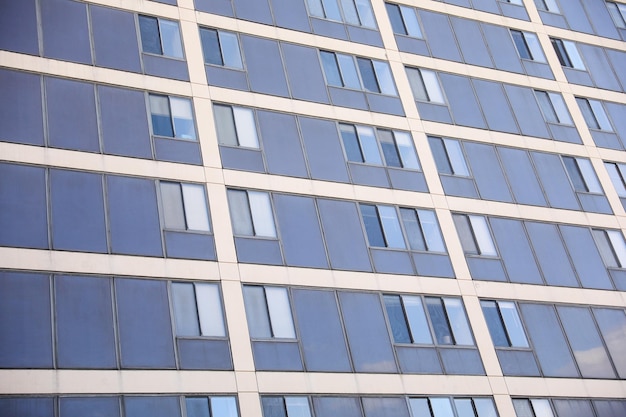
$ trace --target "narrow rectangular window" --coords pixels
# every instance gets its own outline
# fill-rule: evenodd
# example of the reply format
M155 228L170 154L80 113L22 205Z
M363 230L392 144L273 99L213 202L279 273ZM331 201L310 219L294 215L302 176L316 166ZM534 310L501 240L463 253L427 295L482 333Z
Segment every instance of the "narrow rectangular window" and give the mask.
M259 149L259 144L254 111L251 109L233 106L229 106L213 104L218 140L220 144L234 146L238 146Z
M482 216L470 215L454 214L453 217L465 254L475 254L483 256L497 256L497 252L494 244L491 235L486 219Z
M604 162L605 167L607 171L616 190L619 197L626 197L626 183L624 179L624 175L626 172L626 165L616 163L608 162Z
M265 286L244 286L244 300L251 338L274 338L295 339L295 334L288 292L286 288Z
M611 267L624 268L626 265L626 245L622 233L616 230L609 230L593 229L592 232L597 247L606 266Z
M398 5L387 3L385 5L392 27L394 33L402 35L408 35L408 31L403 20L403 16L401 15L400 8Z
M241 69L243 68L238 38L236 34L230 32L218 31L214 29L200 28L201 40L205 63L209 64Z
M395 343L432 344L432 338L426 316L421 296L414 296L404 295L400 296L394 295L385 295L384 298L387 314L391 327Z
M369 0L354 0L355 2L358 13L361 26L371 28L375 28L376 26L375 20L372 8L370 4ZM349 0L347 1L353 1Z
M406 248L402 232L395 207L381 205L375 206L371 205L361 204L360 207L370 246L379 247L386 247L403 249Z
M481 305L494 345L498 347L520 347L527 348L529 345L516 307L513 302L499 301L486 301L482 300Z
M394 82L391 73L389 65L385 62L373 60L372 62L373 64L375 74L380 91L382 94L393 95L397 95Z
M433 137L429 137L429 143L431 147L439 173L444 174L462 176L469 176L469 170L459 141L452 139L444 139Z
M204 336L223 337L226 335L219 288L217 284L197 283L172 283L171 286L177 333L178 336Z
M607 6L609 10L611 16L617 28L626 29L626 5L612 2L606 2Z
M447 316L443 304L443 299L436 297L426 297L425 300L429 318L435 333L437 344L442 345L455 345Z
M210 396L211 412L211 416L218 417L239 417L237 405L236 398L231 396Z
M415 10L413 8L401 5L399 6L402 17L406 31L408 36L419 38L423 38L423 36Z
M397 131L393 131L393 135L395 140L396 147L400 155L401 163L403 168L419 170L421 169L413 143L410 133ZM388 163L387 163L388 166L394 166Z
M602 189L589 160L584 158L577 158L566 156L562 156L562 159L566 168L568 175L576 191L596 193L602 194Z
M378 93L382 91L379 88L372 60L358 57L357 60L358 67L365 90Z
M445 252L445 248L438 223L434 212L430 210L417 209L400 208L400 212L403 225L408 237L409 245L412 250L440 252Z
M518 54L520 58L525 59L532 60L533 57L524 37L524 33L520 31L515 30L511 30L510 32L517 50Z
M203 185L161 181L160 186L165 228L171 229L202 231L210 232L210 225L207 204Z
M536 5L539 10L548 11L554 13L560 14L560 11L556 2L556 0L535 0Z
M276 238L276 232L274 224L274 220L269 193L265 192L236 190L228 189L229 208L234 231L236 235Z
M361 84L357 70L357 67L355 63L354 57L348 55L340 54L336 54L343 82L343 86L349 88L357 89L361 90Z
M444 98L436 73L430 70L411 68L406 67L406 69L412 91L416 100L425 101L441 104L445 104Z
M574 42L559 39L551 38L551 42L554 48L558 58L562 66L573 68L581 70L585 70L585 66L576 46Z
M375 165L382 165L382 161L379 150L374 131L371 127L340 124L339 126L343 144L348 160L354 162L363 162Z
M169 20L139 15L140 34L142 43L142 52L177 58L183 58L183 52L179 26L177 22Z
M535 95L540 105L543 114L546 121L549 123L572 124L571 118L561 95L557 93L535 90Z
M188 99L150 94L149 99L151 115L152 129L152 133L157 136L183 139L190 140L196 140L195 126L191 101Z
M344 86L339 69L338 63L335 54L330 52L322 51L320 53L322 64L326 78L327 85L334 86L342 87Z
M549 400L545 399L513 399L513 403L516 413L517 417L555 417L551 406Z
M360 209L368 240L370 246L375 247L386 247L386 243L383 235L382 226L377 211L376 206L372 205L360 204Z
M585 119L587 126L592 129L596 129L610 132L614 131L604 109L602 102L584 98L576 97L577 102Z

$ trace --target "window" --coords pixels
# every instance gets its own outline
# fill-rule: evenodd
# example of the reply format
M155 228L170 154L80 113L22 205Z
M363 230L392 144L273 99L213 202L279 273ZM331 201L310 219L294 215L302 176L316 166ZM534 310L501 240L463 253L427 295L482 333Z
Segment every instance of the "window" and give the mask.
M237 35L233 33L204 28L200 28L200 33L204 58L204 63L240 69L244 69L241 57L239 43Z
M213 105L218 140L221 145L238 146L259 149L259 143L257 133L257 129L253 110L240 107L215 104Z
M428 137L439 174L444 174L460 176L469 176L469 170L467 166L463 152L460 145L459 141L445 138Z
M626 4L607 2L606 4L609 11L614 22L617 27L622 29L626 29Z
M274 338L293 339L296 337L293 323L289 296L286 288L266 286L249 286L245 285L243 290L246 315L249 327L250 336L253 338Z
M590 160L583 158L577 158L566 156L561 156L571 182L575 190L579 192L585 192L602 194L603 192L593 169Z
M505 3L508 3L518 5L523 5L522 0L499 0Z
M310 15L321 18L343 22L353 25L374 28L376 27L375 21L372 9L368 0L341 0L338 4L337 0L307 0Z
M548 123L565 124L571 125L572 121L563 99L561 95L557 93L535 90L534 91L544 117Z
M182 230L203 231L210 232L210 225L204 186L196 184L192 184L160 181L160 189L165 229Z
M140 15L139 20L140 32L143 52L175 58L183 58L183 53L179 27L178 23L174 21Z
M406 246L396 208L392 206L360 204L360 208L369 243L373 247L385 247L401 249L405 250ZM409 241L410 250L445 252L445 248L436 217L434 211L409 208L399 208L400 217Z
M412 143L412 139L410 134L406 132L394 131L379 129L375 132L378 134L378 142L373 128L365 126L340 124L339 127L347 159L352 162L358 162L376 165L383 165L383 157L385 166L413 169L421 169Z
M619 197L626 197L626 165L620 163L604 162L605 167L607 170Z
M514 30L510 30L514 42L520 58L545 63L546 60L540 45L537 35L533 33L525 32Z
M270 197L267 192L236 190L230 189L227 191L228 197L230 214L235 235L276 238L276 233Z
M196 135L191 101L188 99L151 94L150 93L149 98L151 114L152 128L152 133L157 136L176 138L191 140L196 140Z
M581 70L585 70L585 66L579 53L575 43L571 41L563 40L559 39L551 38L551 41L560 63L562 66Z
M266 417L275 417L279 416L288 417L311 417L309 401L307 397L285 396L286 397L263 396L262 399L263 415Z
M626 245L622 233L616 230L612 230L592 229L593 236L601 256L606 266L610 268L626 268Z
M171 288L172 294L177 336L201 336L226 337L220 292L217 284L201 283L172 283Z
M386 9L389 16L393 31L396 34L405 35L417 38L424 38L420 27L415 9L402 5L394 5L396 4L385 3Z
M612 132L613 129L605 111L603 105L600 101L577 97L576 100L582 113L588 127L592 129L607 131Z
M425 101L440 104L445 104L445 102L441 88L436 74L432 71L423 69L411 68L406 68L406 71L413 94L416 100L421 101Z
M395 343L433 344L433 337L437 345L474 345L470 329L461 300L456 298L425 297L404 295L383 295L388 318Z
M389 65L385 62L325 51L321 51L320 54L327 84L331 86L343 87L390 95L396 95L396 90L390 70Z
M218 396L204 397L186 396L185 401L186 417L208 417L209 415L215 417L238 417L239 415L237 405L236 397L232 396Z
M560 14L560 10L559 9L556 0L535 0L535 4L538 9L544 11Z
M518 417L554 417L554 416L549 400L545 399L513 399L514 408Z
M497 413L493 401L489 398L453 398L453 399L442 397L431 397L427 398L409 398L409 404L413 417L452 417L456 415L460 417L496 417Z
M454 214L453 219L459 235L464 252L468 254L486 256L497 256L497 252L491 236L490 230L485 217L474 215Z
M524 330L515 305L513 302L503 301L481 301L481 305L493 342L496 347L517 347L528 348L529 346Z

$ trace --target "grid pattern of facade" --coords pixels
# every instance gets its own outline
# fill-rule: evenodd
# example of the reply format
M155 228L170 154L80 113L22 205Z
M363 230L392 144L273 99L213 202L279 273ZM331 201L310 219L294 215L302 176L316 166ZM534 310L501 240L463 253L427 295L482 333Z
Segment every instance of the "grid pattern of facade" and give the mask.
M0 0L0 415L4 417L514 417L626 417L626 70L626 2L615 0Z

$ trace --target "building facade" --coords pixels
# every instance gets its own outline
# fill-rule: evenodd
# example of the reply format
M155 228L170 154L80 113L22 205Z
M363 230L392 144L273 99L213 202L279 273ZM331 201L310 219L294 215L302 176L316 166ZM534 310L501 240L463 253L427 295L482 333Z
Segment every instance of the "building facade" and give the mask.
M0 0L0 417L505 417L626 417L626 79L626 2L606 0Z

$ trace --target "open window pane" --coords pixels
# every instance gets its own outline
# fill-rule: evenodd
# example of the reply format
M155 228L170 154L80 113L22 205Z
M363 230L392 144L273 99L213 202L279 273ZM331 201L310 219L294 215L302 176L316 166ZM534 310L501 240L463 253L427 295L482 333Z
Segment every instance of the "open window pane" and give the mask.
M454 417L454 413L450 399L446 398L431 398L429 399L433 415L433 417Z
M394 342L399 343L411 343L411 340L407 323L401 301L399 296L395 295L385 295L384 299L387 315L390 324Z
M528 47L524 38L524 34L522 32L518 31L511 30L511 34L520 58L525 59L531 60L532 58L530 51Z
M494 245L492 240L490 231L485 218L481 216L469 216L469 218L481 255L493 256L497 256L497 252Z
M182 45L178 23L173 21L163 20L159 19L159 25L161 36L161 41L164 55L177 58L183 58Z
M253 338L270 338L272 334L270 326L269 316L266 302L264 288L259 286L244 286L243 291L246 315L250 336Z
M186 216L187 226L188 230L206 231L210 231L210 227L205 194L204 187L205 186L193 184L182 184L183 198Z
M140 33L142 45L142 52L151 53L161 55L162 51L160 40L158 20L156 18L145 16L139 16Z
M400 6L400 11L403 19L407 34L414 37L419 38L423 38L423 37L416 14L414 9L409 7L404 6Z
M174 129L172 125L170 113L169 101L166 96L151 95L149 97L153 134L155 135L169 137L174 137Z
M569 177L572 182L573 186L576 191L587 191L587 187L580 171L577 163L575 159L571 157L566 157L562 157L562 158L567 171Z
M285 404L287 409L287 413L288 417L311 417L311 415L308 398L306 397L293 397L289 396L285 398Z
M206 64L220 65L224 65L220 48L220 43L218 39L218 34L216 30L207 29L201 28L200 31L201 40L204 58Z
M408 34L403 21L403 17L401 14L399 5L388 4L390 3L385 3L385 5L392 27L394 33L399 34L406 35Z
M397 94L389 66L387 63L379 61L373 61L374 69L375 73L381 93L391 95L395 95Z
M409 242L410 249L415 250L423 251L427 249L425 243L423 235L418 220L417 215L414 209L401 208L400 211L402 220Z
M527 44L532 56L533 60L538 62L545 63L546 60L539 42L537 35L530 33L524 33Z
M211 406L212 417L238 417L237 403L235 397L228 397L216 396L210 398Z
M435 212L428 210L417 210L425 239L426 240L427 250L438 252L445 252L445 247L436 217Z
M590 102L586 99L582 98L576 98L576 100L582 113L586 123L589 128L594 129L600 129L600 125L599 125L591 108Z
M554 415L552 409L548 400L544 399L531 399L531 403L533 407L536 417L553 417Z
M259 149L259 145L253 110L239 107L233 107L233 114L236 127L238 141L240 146L255 148Z
M326 78L327 85L342 87L343 84L335 54L329 52L321 51L320 55Z
M605 162L604 164L606 169L617 192L620 197L626 197L626 186L624 182L617 164L613 163Z
M426 318L421 298L417 296L403 296L402 299L404 307L411 331L413 343L420 344L432 344L432 339Z
M398 151L395 144L392 132L388 130L378 129L378 135L385 160L385 165L393 167L402 167L402 165Z
M607 231L595 229L592 232L596 245L599 251L604 263L608 267L618 267L618 263L607 235Z
M166 229L171 229L186 230L186 226L183 202L181 187L179 183L167 182L161 182L160 185L162 203L164 215L164 221Z
M346 55L340 54L336 54L343 81L345 87L357 89L361 89L361 85L353 57Z
M468 217L465 215L453 215L453 220L455 224L463 249L466 254L478 254L478 250L472 231L469 221Z
M451 331L449 326L447 317L444 310L441 299L434 297L426 297L425 300L428 312L438 344L446 345L450 345L454 344Z
M342 140L348 161L357 162L363 162L365 161L361 151L358 138L356 132L355 126L351 125L340 124L340 131Z
M219 143L224 145L237 146L238 144L233 112L231 106L214 105L214 111L217 135Z
M360 209L362 216L368 239L369 245L373 247L385 247L386 245L383 235L382 228L377 211L376 206L361 204Z
M481 301L480 303L494 346L499 347L508 347L510 346L499 311L498 307L495 301Z
M602 194L602 189L597 178L594 170L591 164L590 160L582 158L576 158L577 163L589 192Z
M454 298L445 298L443 299L450 325L453 332L455 341L457 345L473 345L473 340L469 326L461 300Z
M550 123L557 123L559 122L555 111L553 107L547 92L541 91L535 91L535 96L536 96L543 114L546 121Z
M369 127L361 126L356 126L357 131L359 140L361 144L361 148L365 159L365 162L378 165L382 165L382 161L373 128Z
M439 82L436 75L433 71L421 70L423 81L425 86L428 93L429 101L436 103L443 104L445 103Z
M274 219L269 194L265 192L249 191L248 196L250 203L250 210L252 215L252 219L254 227L255 235L266 237L276 237L276 232L274 224Z
M528 344L523 327L514 303L510 302L498 302L498 304L502 318L505 324L510 341L512 346L519 347L528 347Z
M211 336L222 337L226 336L219 289L216 284L196 284L195 288L196 292L199 320L200 320L201 334L204 336Z
M626 267L626 244L624 240L623 236L621 232L616 230L608 230L607 233L615 253L619 261L620 267Z
M235 190L228 190L229 210L235 235L254 236L254 231L247 194L245 191Z
M402 165L404 168L420 170L421 169L413 144L411 135L409 133L403 132L394 131L393 133L395 138L396 145L400 154Z
M362 26L371 28L375 28L376 26L375 20L371 6L368 0L355 0L360 20Z
M292 317L288 294L286 288L270 287L266 287L265 290L270 319L272 327L273 336L279 338L295 338L295 331L293 325Z
M381 92L376 77L372 61L369 59L361 58L357 58L357 62L363 83L364 88L368 91L377 93Z
M445 145L445 149L448 157L449 162L451 165L454 175L469 176L469 171L465 161L465 158L461 149L460 144L458 141L450 139L443 139Z
M563 45L567 53L567 55L571 63L572 67L577 69L584 70L585 66L576 46L573 42L569 41L563 40Z
M558 122L562 124L573 124L567 108L561 95L557 93L548 93L551 102L558 118Z
M411 88L413 94L415 99L421 101L428 101L429 99L423 79L419 69L411 68L406 68L407 77L408 77Z
M175 135L178 138L195 140L196 138L192 107L190 100L174 97L170 97L170 102Z
M589 104L596 119L600 129L606 131L613 131L613 129L601 103L601 102L593 100L589 100Z
M219 32L219 38L223 59L224 65L230 67L242 69L243 67L239 48L239 44L238 39L236 34L225 32Z
M173 304L176 326L176 335L181 336L196 336L200 334L200 330L198 324L198 314L196 308L196 302L194 288L193 284L179 283L173 283L171 284Z
M405 243L395 207L389 206L378 206L378 209L382 225L385 235L388 247L395 248L405 248Z

